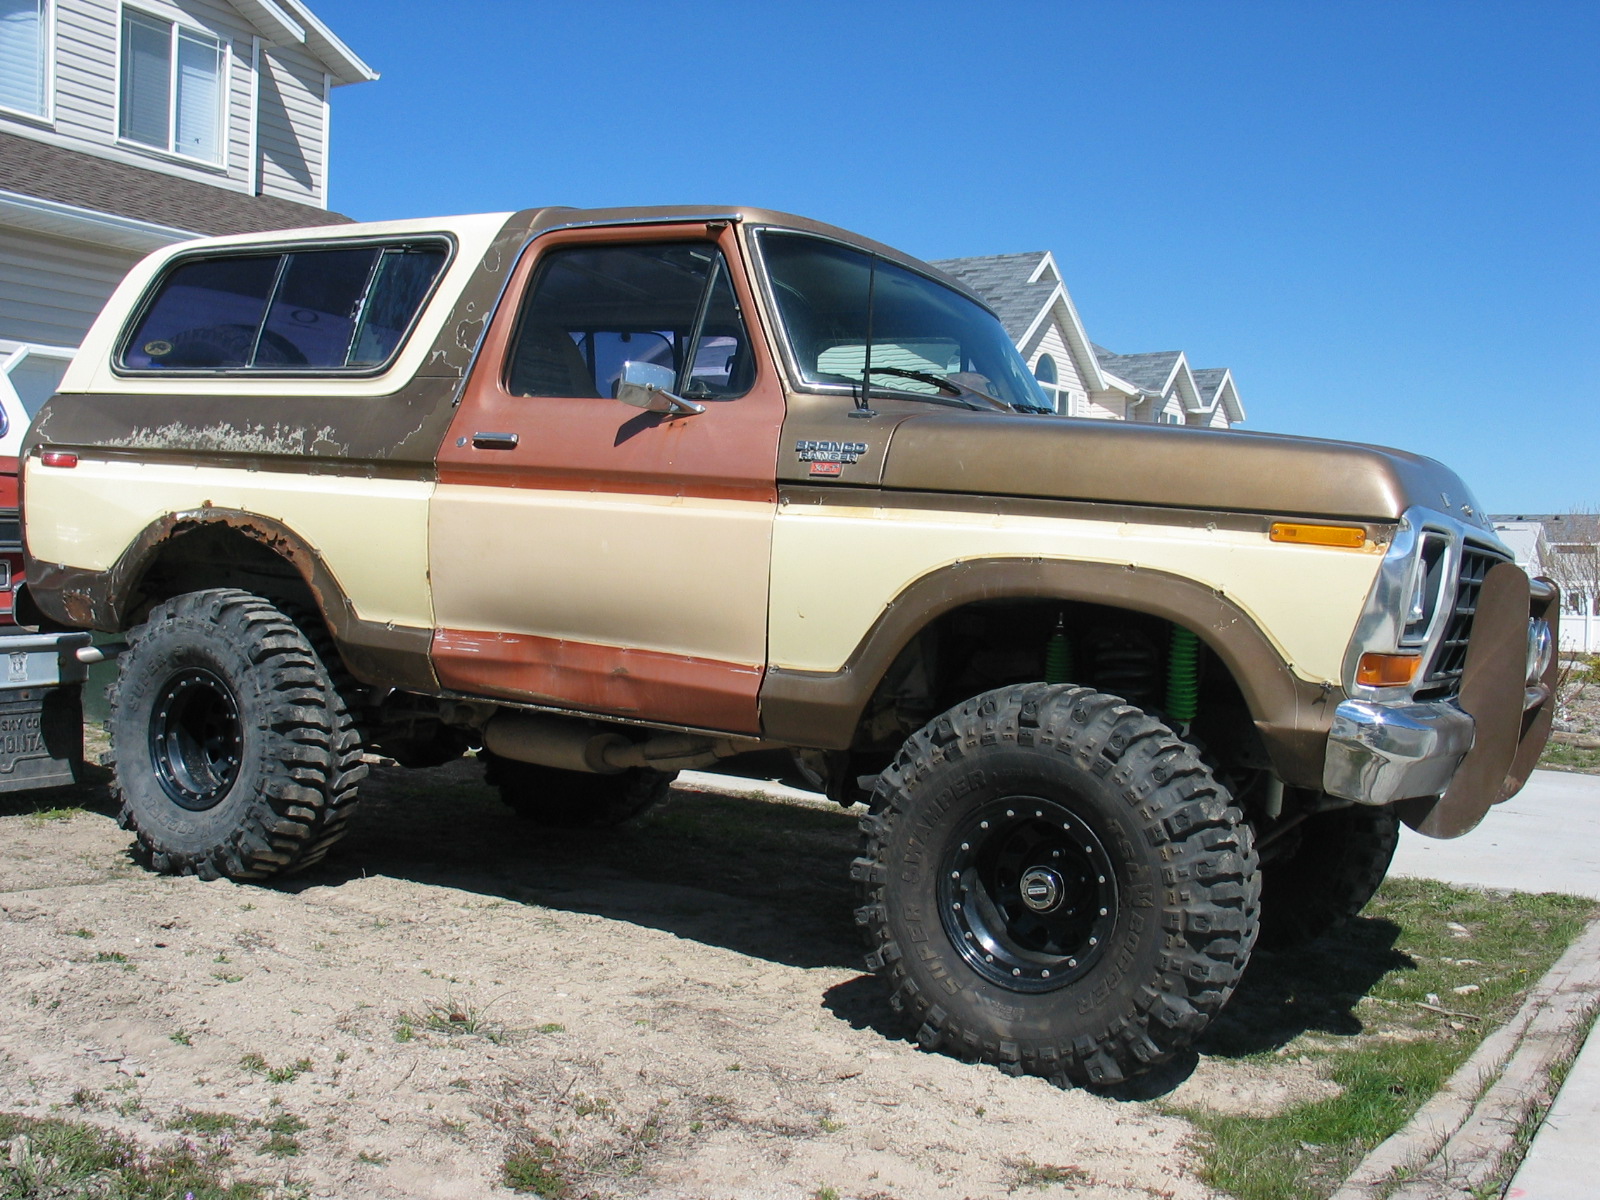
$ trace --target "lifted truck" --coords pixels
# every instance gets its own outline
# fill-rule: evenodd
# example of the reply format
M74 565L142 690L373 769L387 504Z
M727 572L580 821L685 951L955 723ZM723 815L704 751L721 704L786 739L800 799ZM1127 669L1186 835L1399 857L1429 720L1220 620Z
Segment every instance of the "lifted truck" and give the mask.
M1231 993L1259 936L1281 944L1314 935L1363 906L1387 869L1401 819L1430 836L1459 836L1524 783L1550 728L1556 589L1519 571L1459 478L1433 460L1359 444L1056 418L991 311L958 283L890 248L806 219L750 208L549 209L186 242L146 258L114 295L24 445L26 618L126 636L110 721L123 821L152 869L254 880L315 864L349 827L369 750L421 767L476 749L507 803L536 821L598 825L630 817L661 796L675 771L778 749L839 802L864 801L857 914L876 970L922 1044L1062 1081L1115 1082L1190 1044Z

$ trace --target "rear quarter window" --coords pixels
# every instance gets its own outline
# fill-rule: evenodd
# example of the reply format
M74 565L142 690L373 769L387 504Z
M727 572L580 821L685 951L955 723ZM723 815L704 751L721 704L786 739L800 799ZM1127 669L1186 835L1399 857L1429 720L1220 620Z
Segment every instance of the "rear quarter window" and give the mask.
M434 288L452 250L446 241L429 239L297 249L288 248L226 253L177 260L158 280L121 345L116 366L123 373L194 374L369 374L381 370L393 359Z

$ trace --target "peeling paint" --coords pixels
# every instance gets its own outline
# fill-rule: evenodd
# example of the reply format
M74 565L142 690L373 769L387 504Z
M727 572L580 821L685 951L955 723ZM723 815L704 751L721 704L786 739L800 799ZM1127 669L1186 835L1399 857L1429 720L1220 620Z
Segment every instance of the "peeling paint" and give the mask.
M334 439L335 427L328 425L313 431L303 426L219 423L195 428L182 422L173 422L157 427L141 427L120 438L107 439L101 444L117 448L210 451L252 454L277 454L343 456L348 454L348 444Z

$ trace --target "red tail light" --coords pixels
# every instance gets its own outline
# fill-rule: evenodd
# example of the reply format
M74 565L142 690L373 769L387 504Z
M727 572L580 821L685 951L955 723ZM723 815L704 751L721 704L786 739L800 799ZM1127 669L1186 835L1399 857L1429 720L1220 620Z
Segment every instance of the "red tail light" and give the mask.
M74 468L78 463L78 457L74 452L47 450L41 453L41 461L44 466L63 468Z

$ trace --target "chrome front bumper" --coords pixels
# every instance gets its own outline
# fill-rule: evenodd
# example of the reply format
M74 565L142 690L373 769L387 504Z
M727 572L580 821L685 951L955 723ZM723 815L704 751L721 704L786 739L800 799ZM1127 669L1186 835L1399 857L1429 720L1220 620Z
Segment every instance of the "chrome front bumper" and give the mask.
M1346 700L1336 707L1325 761L1323 786L1326 793L1363 804L1379 806L1414 797L1442 795L1474 741L1475 720L1453 704L1444 702L1392 705L1360 700Z

